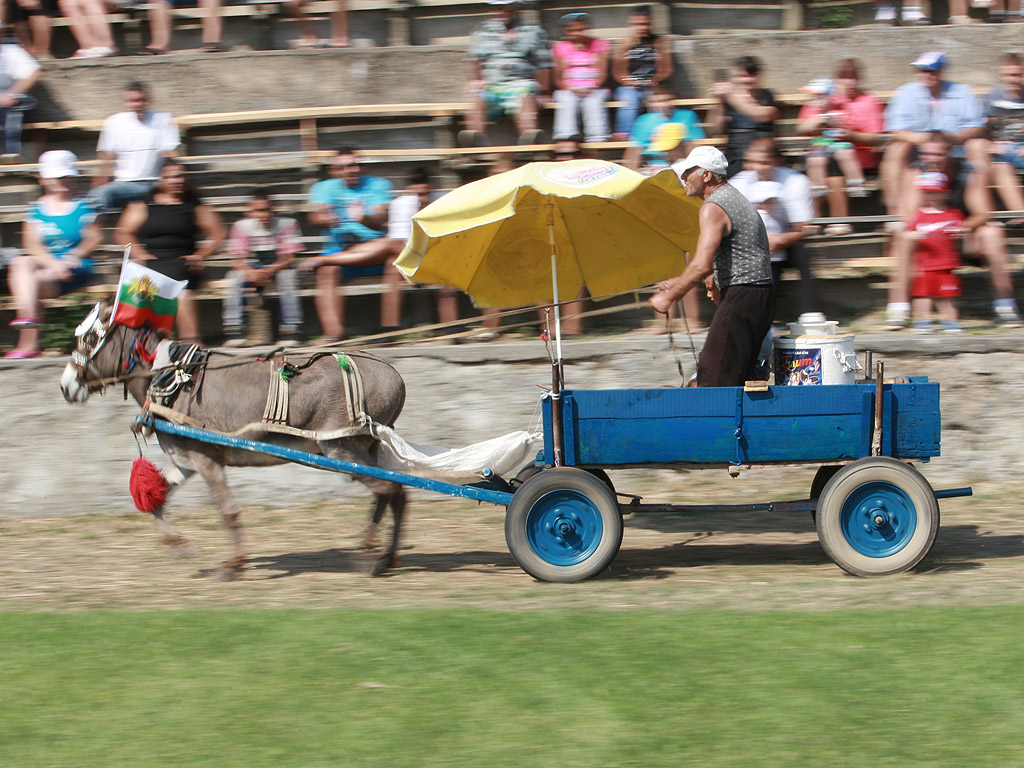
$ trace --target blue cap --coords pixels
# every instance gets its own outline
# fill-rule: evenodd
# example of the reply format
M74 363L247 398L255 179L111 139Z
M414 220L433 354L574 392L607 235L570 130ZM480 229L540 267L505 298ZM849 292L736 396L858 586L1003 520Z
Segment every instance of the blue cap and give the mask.
M935 71L942 70L946 67L947 61L946 53L934 51L923 53L910 65L924 71Z

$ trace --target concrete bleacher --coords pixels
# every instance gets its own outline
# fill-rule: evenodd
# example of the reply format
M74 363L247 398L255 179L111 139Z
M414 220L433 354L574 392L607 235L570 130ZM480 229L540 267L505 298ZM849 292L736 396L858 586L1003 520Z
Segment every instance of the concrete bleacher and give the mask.
M135 78L151 84L153 107L173 111L183 131L185 153L197 185L229 221L241 214L241 197L255 184L268 184L281 196L283 211L304 218L303 193L317 177L330 148L342 144L360 145L370 173L391 177L398 188L410 168L424 163L437 172L443 187L465 180L452 166L452 160L475 151L452 147L465 105L465 47L451 44L360 47L344 50L290 50L212 54L182 53L159 57L47 62L39 107L28 119L26 156L30 161L46 148L71 147L87 164L95 155L95 139L104 117L120 109L121 85ZM853 54L866 63L866 83L883 95L912 77L908 64L921 50L944 49L952 55L952 78L981 88L992 84L999 55L1015 47L1020 35L1012 25L987 27L860 29L808 32L737 32L673 38L676 89L686 104L702 112L709 103L702 97L714 71L740 52L758 55L766 62L765 83L789 103L780 127L789 134L800 102L797 90L812 78L829 74L837 58ZM419 1L415 3L352 3L356 19L364 6L387 7L384 42L395 42L396 8L405 15L407 40L417 41L411 13L440 17L447 13L470 30L488 10L484 3ZM38 194L32 163L0 169L0 238L5 248L18 246L18 225L24 204ZM842 253L846 262L867 253L880 254L882 240L867 219L856 234L840 242L819 237L812 245L819 254ZM569 8L594 10L597 30L617 30L611 24L631 3L561 3L543 3L535 10L552 32L560 14ZM690 3L661 3L666 20ZM621 144L600 148L609 160L621 157Z

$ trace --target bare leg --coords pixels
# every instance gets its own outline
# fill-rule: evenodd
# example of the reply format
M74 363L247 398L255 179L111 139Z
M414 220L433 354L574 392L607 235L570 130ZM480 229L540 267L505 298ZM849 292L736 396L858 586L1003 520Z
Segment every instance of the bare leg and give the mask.
M402 292L404 281L394 263L394 255L385 263L384 272L384 281L386 289L381 298L381 326L385 329L391 329L398 328L401 323Z
M958 308L953 298L948 297L946 298L939 298L935 299L935 307L940 320L947 322L954 323L958 321Z
M469 111L465 114L465 121L468 129L484 133L486 130L486 123L487 107L482 93L472 94L472 104Z
M1008 299L1014 297L1012 279L1008 270L1008 261L1004 229L987 223L976 230L974 234L977 240L978 249L988 262L994 297L998 299Z
M178 338L181 342L192 343L201 343L198 312L191 290L186 289L178 296L178 309L176 321Z
M527 95L523 100L518 114L515 119L517 130L520 136L526 132L537 128L538 105L535 95Z
M828 177L826 182L830 216L835 217L849 217L849 208L848 199L844 185L844 177Z
M199 0L199 4L206 12L201 21L201 39L203 44L219 44L221 41L222 31L221 0Z
M314 25L305 12L303 8L303 0L287 0L284 5L290 15L296 19L296 23L299 29L300 43L313 44L318 40Z
M55 277L51 271L37 263L32 256L15 257L11 264L8 282L15 301L18 317L27 318L41 318L41 309L39 299L58 295ZM16 348L23 351L37 351L39 347L39 328L20 328Z
M64 16L68 21L69 26L78 46L78 54L102 45L93 36L92 27L80 0L60 0L58 6Z
M51 32L51 23L49 17L42 13L29 16L28 22L31 30L32 42L32 48L29 50L36 59L43 60L53 58L50 52Z
M863 183L864 179L864 173L856 153L855 149L845 149L841 150L837 150L834 155L837 163L842 171L847 182L852 183Z
M909 289L912 248L912 241L907 233L898 233L893 236L890 245L890 255L893 262L892 271L889 281L889 303L904 303L909 302Z
M171 41L172 29L172 23L171 4L166 0L157 0L150 4L148 12L150 27L150 41L149 48L161 51L169 50Z
M499 315L501 310L497 309L485 309L481 311L484 317L481 323L481 327L492 330L500 328L501 324L501 318L495 315Z
M917 297L912 300L912 316L914 321L923 323L931 321L932 307L932 299L927 297Z
M340 268L333 266L324 266L317 270L316 279L317 292L314 301L324 336L328 338L342 338L344 334L343 317L343 299L339 292L340 278Z
M826 178L827 170L827 157L818 155L809 155L805 158L806 174L810 179L812 184L812 188L824 189L827 184ZM823 198L816 196L814 200L816 212L819 216L823 215L821 202ZM830 206L830 215L836 215L834 211Z
M891 215L901 215L900 202L900 196L903 172L907 165L911 147L910 143L899 141L894 141L885 150L879 168L879 175L882 186L884 201L887 211Z
M996 162L991 164L992 179L1006 210L1019 211L1024 211L1024 196L1015 170L1011 164L1000 162Z
M438 292L437 303L438 319L440 323L454 323L459 319L458 312L458 293L454 288L448 287L444 287Z
M350 43L348 25L348 0L337 0L337 9L331 15L331 43L332 47L349 47Z

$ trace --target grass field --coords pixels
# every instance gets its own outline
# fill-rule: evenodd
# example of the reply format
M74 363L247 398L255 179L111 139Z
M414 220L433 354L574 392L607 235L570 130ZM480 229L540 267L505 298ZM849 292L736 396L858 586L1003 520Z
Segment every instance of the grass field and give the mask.
M0 613L0 767L9 768L63 766L304 766L902 766L1024 766L1024 650L1021 646L1024 608L1015 606L800 612L597 610L564 612L195 609L154 612Z

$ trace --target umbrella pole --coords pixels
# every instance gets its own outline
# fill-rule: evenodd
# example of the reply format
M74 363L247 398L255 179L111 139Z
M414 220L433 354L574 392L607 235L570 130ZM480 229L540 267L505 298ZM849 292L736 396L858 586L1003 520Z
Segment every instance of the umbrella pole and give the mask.
M551 267L553 290L553 302L555 325L556 359L552 367L552 436L554 459L555 466L564 466L563 408L562 389L563 382L562 369L562 356L560 318L560 310L554 228L553 207L549 204L547 208L547 221L551 254Z

